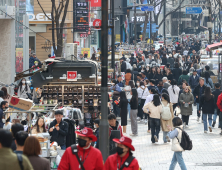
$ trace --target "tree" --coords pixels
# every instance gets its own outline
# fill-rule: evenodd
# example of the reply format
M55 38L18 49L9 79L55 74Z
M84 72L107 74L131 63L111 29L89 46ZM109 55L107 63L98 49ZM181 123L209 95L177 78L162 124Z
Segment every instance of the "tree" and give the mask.
M55 0L51 0L52 5L51 12L51 18L46 15L46 13L43 8L40 2L37 0L37 1L45 16L46 17L50 20L52 21L52 39L53 49L56 56L56 57L60 57L62 56L63 44L63 29L65 22L67 12L69 3L69 0L58 0L59 2L59 4L57 8L56 5ZM56 31L57 47L56 49L55 36L55 29ZM61 21L60 23L60 19L61 17ZM62 14L63 12L63 16ZM55 27L56 25L56 29Z

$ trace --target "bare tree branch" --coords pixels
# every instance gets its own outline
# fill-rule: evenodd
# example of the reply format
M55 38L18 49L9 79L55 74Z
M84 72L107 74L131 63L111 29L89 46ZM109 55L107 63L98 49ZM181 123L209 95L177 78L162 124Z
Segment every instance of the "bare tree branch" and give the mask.
M37 1L39 5L42 10L42 11L46 17L50 20L53 20L47 16L44 10L39 1L40 0L37 0Z

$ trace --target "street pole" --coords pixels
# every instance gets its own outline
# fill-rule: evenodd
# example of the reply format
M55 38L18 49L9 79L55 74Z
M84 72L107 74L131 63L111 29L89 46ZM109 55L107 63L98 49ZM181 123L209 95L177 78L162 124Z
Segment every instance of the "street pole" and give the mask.
M136 49L137 35L137 31L136 20L137 22L136 13L136 3L133 4L135 4L134 7L134 33L135 35L134 42L135 40L134 45Z
M29 69L29 28L28 30L29 24L29 19L27 14L23 15L23 23L25 26L23 28L23 71Z
M221 7L219 2L219 31L218 36L219 34L219 40L220 40L221 26L221 18L220 9Z
M152 17L152 11L150 11L150 51L151 49L151 44L152 42L151 43L152 37L152 21L151 23Z
M112 10L112 16L111 14L112 18L112 27L113 25L112 32L112 61L113 75L113 79L115 79L115 47L114 49L115 43L115 33L114 35L115 31L114 33L115 28L114 30L115 25L115 21L114 8L114 0L110 0L112 1L111 4L112 2L111 6Z
M108 13L108 0L102 0L102 24L101 37L102 41L101 48L101 79L101 105L101 115L100 130L99 139L100 143L99 144L99 148L101 152L103 157L103 158L104 163L109 155L109 140L108 133L109 135L108 127L109 129L108 120L108 110L107 106L108 98L107 79L108 69L107 71L108 59Z
M164 17L163 15L164 19L163 28L164 40L164 44L166 44L166 34L165 30L166 24L165 26L166 19L165 15L166 17L166 0L164 0L164 4L163 8L165 9L163 9L164 15L163 13Z
M212 42L212 15L211 17L212 12L211 8L211 4L210 0L208 1L209 5L209 13L208 20L209 26L208 24L209 36L209 44L213 43ZM210 49L210 58L212 58L212 52Z
M75 26L75 15L76 17L75 13L76 9L75 8L75 0L73 0L73 44L74 42L74 38L75 28L74 30Z

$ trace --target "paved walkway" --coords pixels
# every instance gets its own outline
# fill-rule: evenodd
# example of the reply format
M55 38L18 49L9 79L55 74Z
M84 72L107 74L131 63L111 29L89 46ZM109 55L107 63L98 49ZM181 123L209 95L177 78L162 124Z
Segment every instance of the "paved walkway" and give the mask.
M219 135L220 131L217 127L218 127L218 120L214 129L213 127L213 132L204 133L203 123L197 123L196 118L196 107L194 107L194 111L192 116L190 117L189 128L185 129L193 142L193 148L191 151L187 151L183 152L183 157L188 170L222 170L222 136ZM168 170L173 155L173 151L171 151L171 143L164 144L162 138L162 130L159 136L159 141L156 145L151 143L151 134L147 134L147 125L140 123L138 125L138 136L134 137L131 137L136 150L133 155L138 159L140 167L144 170ZM130 134L131 132L130 122L128 122L127 129L127 134ZM178 164L174 170L179 170L180 168Z

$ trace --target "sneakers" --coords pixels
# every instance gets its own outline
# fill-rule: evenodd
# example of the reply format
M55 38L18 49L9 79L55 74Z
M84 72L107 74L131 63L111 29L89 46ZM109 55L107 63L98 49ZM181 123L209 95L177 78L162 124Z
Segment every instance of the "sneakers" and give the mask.
M199 122L200 117L197 117L197 122Z
M204 133L207 133L207 131L204 131Z
M156 135L154 135L155 142L158 142L158 139Z
M144 123L146 126L147 122L147 119L145 119Z
M214 121L212 125L212 127L215 127L216 121Z
M167 135L166 138L167 142L170 142L170 139Z
M186 124L186 128L189 128L188 124L187 126Z
M138 136L138 134L132 134L134 133L130 134L130 136Z
M147 130L147 133L151 133L151 131L149 130Z
M212 127L209 126L209 131L212 132Z
M221 136L222 134L222 129L220 134Z
M142 119L139 117L137 117L137 120L140 121Z

